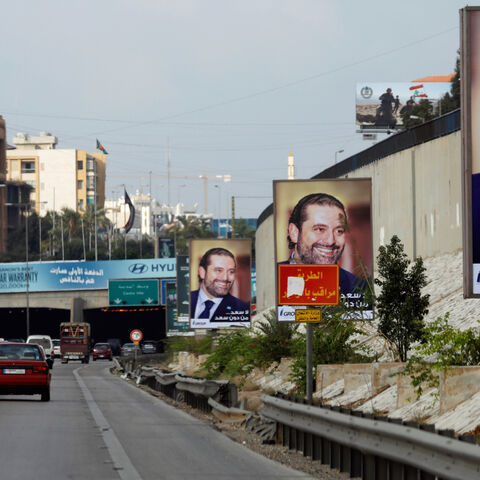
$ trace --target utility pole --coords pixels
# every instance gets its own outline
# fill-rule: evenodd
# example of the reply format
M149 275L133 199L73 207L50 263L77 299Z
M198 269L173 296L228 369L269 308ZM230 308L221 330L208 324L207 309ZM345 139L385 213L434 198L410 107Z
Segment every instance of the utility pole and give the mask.
M170 206L170 154L169 137L167 137L167 194L168 206Z
M235 238L235 198L236 197L232 196L231 201L231 230L232 230L231 234L231 238Z

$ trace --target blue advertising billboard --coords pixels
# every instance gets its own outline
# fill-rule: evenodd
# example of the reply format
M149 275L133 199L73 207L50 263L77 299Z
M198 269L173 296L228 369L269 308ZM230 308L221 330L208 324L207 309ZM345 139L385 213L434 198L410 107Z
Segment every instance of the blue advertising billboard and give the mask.
M30 292L70 290L99 289L108 289L108 279L134 279L171 278L176 276L176 258L169 259L145 259L90 261L28 262L28 288ZM2 263L0 267L0 293L21 292L26 291L26 275L27 269L25 263Z

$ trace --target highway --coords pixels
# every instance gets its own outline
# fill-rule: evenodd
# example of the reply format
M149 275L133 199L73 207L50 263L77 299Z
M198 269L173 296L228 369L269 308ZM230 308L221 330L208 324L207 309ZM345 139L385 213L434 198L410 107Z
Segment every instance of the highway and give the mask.
M310 478L305 474L291 470L251 451L218 432L209 425L169 405L109 373L110 362L97 362L84 365L77 363L62 364L56 359L52 374L51 402L41 402L39 396L0 396L0 446L1 478L7 480L27 480L31 478L38 480L88 479L117 480L264 479L281 479Z

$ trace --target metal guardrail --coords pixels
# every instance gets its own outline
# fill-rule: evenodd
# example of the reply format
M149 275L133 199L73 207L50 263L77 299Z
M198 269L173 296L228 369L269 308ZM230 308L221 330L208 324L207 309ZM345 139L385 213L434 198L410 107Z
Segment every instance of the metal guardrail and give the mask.
M159 391L173 399L179 401L183 401L194 408L207 412L212 412L212 404L209 403L209 399L213 399L217 402L227 407L234 407L238 400L238 394L237 387L226 380L212 380L187 376L182 373L176 372L171 372L146 366L140 366L136 367L134 361L126 360L116 362L116 368L125 372L125 376L134 379L138 385L143 384L148 386L154 390Z
M480 476L480 446L470 444L473 437L469 437L468 441L463 441L444 435L453 435L453 431L433 432L433 425L423 430L414 422L400 424L402 420L392 420L385 417L364 416L359 412L352 411L348 414L337 410L310 405L295 403L286 399L264 395L261 399L264 403L263 416L277 422L277 440L292 449L302 450L305 455L353 476L359 476L365 480L402 479L447 480L478 480Z

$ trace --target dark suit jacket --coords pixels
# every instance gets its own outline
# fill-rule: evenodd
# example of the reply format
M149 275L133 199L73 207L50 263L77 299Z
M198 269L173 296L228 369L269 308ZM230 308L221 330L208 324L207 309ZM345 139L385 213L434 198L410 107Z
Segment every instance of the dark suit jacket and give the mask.
M250 316L250 306L245 302L230 294L227 294L218 306L209 322L236 321L240 321L236 318L236 315L230 315L234 312L239 311L244 311L246 316ZM194 318L196 307L198 299L199 291L197 290L191 292L190 305L192 318ZM228 320L222 319L217 317L223 317L226 316L231 316L232 318Z

